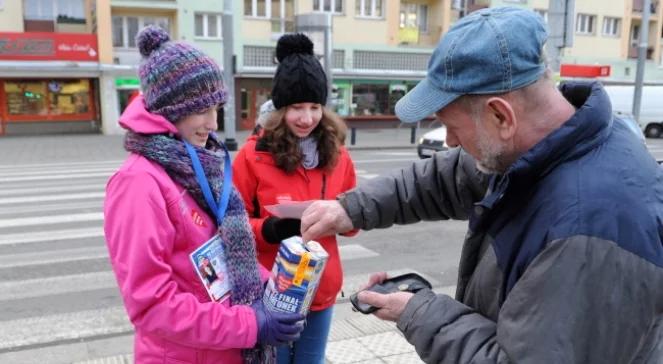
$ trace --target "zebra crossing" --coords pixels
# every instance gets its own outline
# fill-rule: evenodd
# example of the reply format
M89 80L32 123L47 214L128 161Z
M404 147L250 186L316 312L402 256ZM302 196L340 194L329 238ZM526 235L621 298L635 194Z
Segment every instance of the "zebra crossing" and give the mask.
M67 363L130 354L133 328L127 319L108 259L103 237L103 202L105 182L121 164L120 160L90 163L86 162L39 164L16 166L0 165L0 293L0 363ZM344 261L375 258L380 254L357 244L343 244L340 249ZM345 277L344 292L352 292L366 281L367 273ZM359 168L357 173L360 182L376 176ZM347 305L347 297L339 297L339 304Z

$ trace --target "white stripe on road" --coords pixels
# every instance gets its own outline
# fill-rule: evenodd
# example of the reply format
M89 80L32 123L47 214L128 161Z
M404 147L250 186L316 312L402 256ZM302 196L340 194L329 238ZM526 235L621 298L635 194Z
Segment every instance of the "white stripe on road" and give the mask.
M109 257L106 247L99 245L97 246L59 250L52 250L31 252L27 253L0 255L0 268L15 268L30 265L49 264L103 258Z
M346 244L339 246L339 252L340 256L343 261L367 258L372 257L379 256L379 254L358 244Z
M53 343L64 340L73 340L98 336L133 332L133 328L128 320L127 315L123 307L113 307L108 309L91 310L72 313L60 314L5 321L0 321L0 350L32 345Z
M0 176L0 183L17 182L23 182L45 180L59 180L79 178L107 177L111 177L111 173L81 173L77 174L51 175L30 176L20 177L9 177L5 178Z
M102 200L98 199L93 201L77 202L68 203L70 202L47 204L42 204L13 206L5 211L0 212L0 220L4 217L15 217L21 214L51 212L56 211L89 210L99 211L103 208L103 204Z
M120 166L123 160L111 160L109 161L99 161L77 162L62 162L54 163L32 164L10 165L0 165L0 169L5 169L12 170L30 168L38 168L40 169L52 167L62 167L62 168L87 166L98 167L104 165L116 166Z
M5 301L48 296L69 293L81 292L99 289L115 288L117 285L113 274L110 270L105 272L96 272L80 274L41 278L18 281L0 282L0 291L2 294L0 301Z
M387 163L396 162L409 161L411 162L419 159L414 158L402 158L380 159L367 159L353 160L354 165L355 164L372 163Z
M74 239L104 237L103 229L100 227L94 227L92 228L70 229L65 230L43 231L28 233L20 233L0 235L0 245L5 245L51 241L56 241Z
M29 176L48 175L74 174L84 173L105 172L112 174L118 168L111 167L106 168L94 168L82 169L60 170L55 171L51 170L43 170L25 171L3 172L1 176L5 177Z
M25 188L4 188L0 189L0 196L14 196L27 194L30 195L34 194L53 193L71 192L73 191L80 192L89 190L102 191L104 190L104 184L84 184L76 185L68 184L61 186L46 186L40 187L40 186Z
M95 198L102 198L105 196L105 192L90 192L86 193L64 194L32 196L12 197L6 198L0 198L0 205L5 204L30 203L39 202L57 201L68 200L90 199Z
M0 219L0 228L15 227L38 225L42 225L66 223L78 222L101 221L103 220L103 213L99 212L92 213L85 213L61 215L45 216L29 217L9 219Z

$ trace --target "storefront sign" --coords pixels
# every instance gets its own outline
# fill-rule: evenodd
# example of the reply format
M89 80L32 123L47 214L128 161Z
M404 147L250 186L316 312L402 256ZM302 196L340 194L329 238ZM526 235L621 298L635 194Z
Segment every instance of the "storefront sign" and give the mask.
M18 33L0 32L0 60L57 60L80 61L98 61L98 51L96 35L90 34L56 33Z

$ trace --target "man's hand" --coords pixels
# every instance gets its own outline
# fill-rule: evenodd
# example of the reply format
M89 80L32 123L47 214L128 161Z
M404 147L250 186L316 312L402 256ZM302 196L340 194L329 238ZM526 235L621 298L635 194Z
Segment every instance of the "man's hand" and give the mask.
M347 232L353 229L351 220L344 209L338 201L332 200L320 200L312 203L303 213L301 220L301 234L304 241L314 240L321 237L334 235Z
M370 291L363 291L358 294L359 302L368 304L380 308L372 314L381 319L397 322L399 319L407 304L413 295L413 293L407 292L398 292L387 294L382 294Z

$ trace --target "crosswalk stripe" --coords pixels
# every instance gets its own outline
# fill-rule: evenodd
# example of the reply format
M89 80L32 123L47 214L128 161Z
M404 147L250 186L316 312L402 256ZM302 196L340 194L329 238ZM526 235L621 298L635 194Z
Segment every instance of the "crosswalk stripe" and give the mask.
M8 177L0 177L0 183L15 182L24 182L44 180L64 180L78 178L108 177L110 177L112 173L77 173L61 175L46 175L30 176Z
M70 168L73 167L88 166L97 167L103 165L116 166L120 166L123 162L123 160L110 160L108 161L98 161L76 162L63 162L45 163L23 164L19 166L15 165L0 165L0 170L5 169L9 170L24 169L35 168L42 169L52 167Z
M0 255L0 268L16 268L31 265L60 263L61 262L69 262L92 259L103 258L108 256L106 247L101 245L95 246L88 246L80 248L52 250L39 251L15 254Z
M34 194L57 193L76 191L79 192L90 190L103 191L105 185L96 183L94 184L69 184L61 186L28 187L28 188L23 187L19 188L4 188L0 189L0 196L19 196L25 194Z
M107 309L90 310L71 313L59 314L4 321L0 321L0 350L14 349L31 345L46 344L66 340L72 340L99 336L133 332L133 328L128 320L124 307L112 307Z
M46 225L64 223L80 222L99 221L103 220L103 213L99 212L92 213L85 213L61 215L48 216L26 217L10 219L4 219L0 220L0 228L14 227L38 225Z
M354 165L355 164L376 163L390 163L394 162L411 161L415 160L414 156L413 158L398 158L376 159L365 159L353 160Z
M82 274L66 275L53 277L39 278L20 281L14 281L0 282L0 291L2 294L0 301L4 301L48 296L67 293L82 292L92 290L118 287L113 274L110 270L105 272L91 272Z
M346 244L339 246L339 254L343 261L357 259L379 256L379 254L358 244Z
M0 221L3 218L14 217L21 214L34 213L41 213L57 211L86 210L99 210L103 207L103 203L101 199L96 199L92 201L76 202L64 202L49 204L25 205L13 206L5 211L0 212Z
M37 202L59 201L66 200L75 200L97 198L102 198L105 196L105 192L90 192L86 193L62 194L45 195L33 196L11 197L7 198L0 198L0 205L5 204L32 203Z
M106 172L109 174L113 173L117 168L109 166L110 167L103 168L74 169L52 170L45 170L23 171L22 170L11 172L2 172L3 177L31 176L48 175L75 174L83 173Z
M0 235L0 245L5 245L51 241L56 241L73 239L101 237L104 236L103 229L100 227L94 227L90 228L68 229L50 231L43 231L27 233L24 232L11 234L6 234Z

